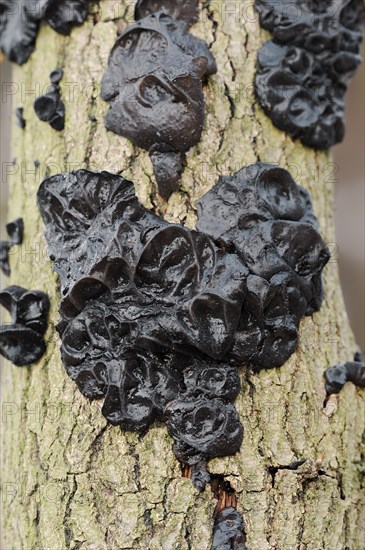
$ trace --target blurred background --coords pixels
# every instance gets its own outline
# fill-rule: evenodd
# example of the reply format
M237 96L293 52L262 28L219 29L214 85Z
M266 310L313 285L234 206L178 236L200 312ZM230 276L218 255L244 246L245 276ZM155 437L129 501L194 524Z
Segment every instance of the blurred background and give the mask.
M350 84L346 99L346 134L344 142L334 147L334 160L338 167L338 178L335 197L336 202L335 213L336 232L341 280L346 306L357 341L363 352L365 351L365 277L364 273L365 261L365 100L365 67L363 62Z
M365 116L364 107L365 77L363 64L357 72L350 85L346 98L347 103L346 114L346 137L343 143L334 148L334 161L337 165L336 204L335 216L336 228L336 248L344 296L352 327L359 345L365 351L365 278L364 274L365 254L365 163L364 159L365 143ZM0 166L12 160L9 144L10 138L10 126L14 119L14 113L9 101L1 102L0 127ZM7 221L6 210L8 192L1 177L0 187L1 211L0 238L4 238L4 226ZM11 65L4 60L0 65L0 87L5 82L11 82ZM2 279L0 288L6 285Z

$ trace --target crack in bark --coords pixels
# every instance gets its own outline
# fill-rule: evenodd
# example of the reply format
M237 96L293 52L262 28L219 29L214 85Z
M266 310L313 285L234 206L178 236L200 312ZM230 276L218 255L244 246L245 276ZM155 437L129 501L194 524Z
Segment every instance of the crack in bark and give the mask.
M69 526L69 522L71 515L71 505L74 498L77 490L77 486L76 477L72 475L72 481L73 485L71 491L67 500L65 509L63 522L64 528L65 545L67 550L71 550L71 544L73 541L73 534L71 529Z

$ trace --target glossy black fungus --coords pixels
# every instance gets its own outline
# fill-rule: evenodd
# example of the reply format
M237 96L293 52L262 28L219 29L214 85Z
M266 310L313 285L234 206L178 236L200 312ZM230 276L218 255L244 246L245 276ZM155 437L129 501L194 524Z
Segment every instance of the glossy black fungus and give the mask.
M233 405L218 398L208 398L202 397L189 400L183 394L181 398L168 404L166 412L168 419L167 423L168 431L175 441L173 449L176 456L181 462L189 464L204 460L208 457L216 457L234 454L239 450L243 439L243 431L238 414Z
M45 233L54 268L60 276L61 294L59 332L62 339L62 358L68 374L87 398L105 398L102 412L109 422L128 430L144 430L156 419L165 420L178 458L193 467L192 477L197 487L202 488L209 477L204 464L209 458L236 453L242 443L243 431L233 403L240 389L237 367L245 362L258 367L280 366L296 350L299 319L319 309L322 298L321 272L330 255L318 232L308 193L297 185L286 171L271 165L256 164L242 170L233 176L224 178L198 202L198 231L169 223L153 214L138 201L132 183L116 175L79 170L45 179L38 190L38 203L46 228Z
M265 43L258 53L258 67L255 80L256 94L263 109L277 127L287 132L294 138L300 139L304 145L320 149L329 147L341 141L344 135L344 97L348 83L361 61L360 51L365 11L363 0L342 0L338 3L295 0L287 0L279 2L275 0L255 0L261 25L272 33L273 39Z
M139 20L147 16L155 13L159 11L169 15L173 18L179 20L184 20L190 25L194 23L198 20L199 13L198 8L198 0L137 0L135 11L135 19Z
M235 508L229 507L222 510L217 514L214 522L213 539L211 550L247 550L245 528L242 516L238 512Z
M153 167L155 177L158 184L159 194L167 200L172 193L178 191L180 187L181 176L183 171L184 158L184 154L166 150L168 151L150 151L150 157Z
M46 94L39 97L34 101L34 109L38 117L41 121L48 122L52 128L58 131L62 131L64 129L65 115L65 106L61 98L61 90L59 83L63 75L63 71L60 69L56 69L50 73L51 84L48 88Z
M69 35L73 27L73 26L82 24L87 18L88 12L88 5L91 0L41 0L41 3L37 0L28 0L28 4L32 2L33 6L39 4L43 5L43 10L40 10L38 16L43 19L58 33L64 35Z
M216 72L216 65L206 43L187 32L187 24L172 17L162 11L144 17L129 27L118 38L111 52L107 69L102 79L101 92L102 98L111 104L104 123L108 129L131 140L140 147L149 151L160 193L166 200L179 186L185 153L200 140L204 122L204 98L201 81ZM140 14L148 13L158 5L166 8L171 3L163 2L143 2L136 6ZM172 11L183 6L183 2L171 2Z
M355 354L354 361L343 364L338 364L332 367L328 368L325 372L326 389L327 395L336 394L340 392L343 387L347 382L351 382L358 387L365 388L365 363L363 357L359 354Z
M16 245L21 244L23 240L24 226L23 220L24 219L20 218L16 220L7 224L6 226L6 230L10 240L8 241L0 241L0 267L3 272L6 276L10 276L9 257L9 251L12 246Z
M57 85L62 80L63 76L63 70L60 68L55 68L50 74L50 80L52 84Z
M47 328L47 321L49 309L49 300L47 295L40 291L30 291L21 287L13 285L0 292L0 303L7 309L11 316L12 324L0 325L0 353L14 364L18 366L28 365L37 361L41 358L45 351L46 347L43 336Z
M268 164L258 163L244 168L231 177L220 177L218 182L207 194L197 201L198 211L197 229L213 238L215 242L227 250L237 254L250 271L246 281L246 294L238 325L235 330L234 343L227 356L238 363L244 361L260 367L268 368L281 366L296 349L299 323L303 315L310 315L320 307L323 295L321 277L322 270L329 258L329 251L319 233L308 193L305 189L297 185L286 170Z
M21 129L25 129L26 125L26 122L24 118L24 108L20 107L19 107L15 109L16 121L17 126L21 128Z
M83 23L86 19L88 11L88 0L0 0L0 48L8 58L9 60L19 64L25 63L35 49L35 43L39 27L40 21L45 20L53 29L62 34L69 34L74 25Z
M203 491L205 488L207 483L211 482L211 477L207 467L206 459L202 461L199 461L194 463L191 467L191 480L193 484L199 491Z

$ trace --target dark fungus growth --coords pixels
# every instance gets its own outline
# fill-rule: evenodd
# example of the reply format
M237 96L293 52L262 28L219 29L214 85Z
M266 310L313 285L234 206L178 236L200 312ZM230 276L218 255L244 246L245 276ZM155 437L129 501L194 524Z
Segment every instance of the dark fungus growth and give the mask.
M149 151L160 195L168 199L171 193L178 190L186 152L200 141L204 120L204 98L201 80L216 72L216 65L206 43L187 32L188 24L196 20L197 8L197 1L184 2L177 0L171 2L156 0L138 2L136 8L136 17L141 19L129 27L118 38L111 52L107 69L102 79L101 92L102 98L111 104L104 123L108 129L131 140L138 146Z
M61 98L61 89L59 83L62 79L63 73L62 69L56 69L50 73L50 78L51 84L48 88L46 94L39 97L34 101L34 109L38 117L41 121L48 122L52 128L58 131L62 131L64 129L65 115L65 106Z
M9 60L18 64L22 64L26 62L35 49L35 43L40 23L44 19L55 31L61 34L66 35L70 33L73 26L83 23L87 17L89 0L0 0L0 48L8 58Z
M37 361L41 358L45 351L46 347L43 336L47 328L47 321L49 309L49 300L47 295L40 291L31 291L15 285L7 288L0 293L0 302L7 310L11 314L12 324L5 324L0 326L0 353L14 364L18 366L28 365Z
M335 394L339 393L347 382L351 382L358 387L365 388L365 367L364 358L359 353L355 354L354 361L343 364L338 364L332 367L328 368L325 372L326 389L327 395Z
M301 140L303 144L317 149L327 148L341 141L344 135L344 97L348 82L361 62L360 49L362 38L362 28L365 17L365 9L363 0L341 0L337 2L316 2L312 0L256 0L256 8L259 14L261 25L272 33L273 40L266 42L258 53L258 65L255 82L256 94L263 109L278 128Z
M198 231L166 222L142 206L135 194L133 184L116 175L81 170L51 177L43 181L38 192L38 203L46 228L45 233L54 267L60 277L61 293L59 332L62 339L62 357L67 373L89 399L105 398L102 411L107 420L125 430L145 430L156 419L164 419L174 440L174 452L180 461L193 466L192 480L202 489L208 478L204 465L209 458L234 454L242 444L243 430L233 403L240 389L237 367L245 363L258 367L279 367L296 349L299 320L320 307L322 296L321 272L330 255L318 232L308 193L297 185L286 171L271 165L257 164L243 169L232 177L220 178L219 183L198 202Z
M242 517L234 507L228 507L218 512L215 518L213 532L213 540L211 550L247 550L246 543L245 527Z
M16 120L17 126L21 128L21 129L25 129L26 127L26 122L24 118L24 109L23 107L19 107L15 109Z
M7 224L6 227L6 231L9 237L10 241L0 241L0 267L3 272L6 276L10 276L9 257L9 251L13 245L17 245L22 243L23 239L24 227L24 223L22 217L14 221Z
M199 16L198 3L196 0L137 0L135 11L135 20L137 21L149 15L154 14L159 11L169 15L174 19L182 20L191 25L197 21Z

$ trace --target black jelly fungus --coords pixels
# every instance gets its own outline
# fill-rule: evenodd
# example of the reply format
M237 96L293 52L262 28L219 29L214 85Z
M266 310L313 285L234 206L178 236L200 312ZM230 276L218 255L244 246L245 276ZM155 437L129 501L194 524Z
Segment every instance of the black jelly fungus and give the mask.
M217 243L238 255L250 272L246 279L246 294L238 325L235 330L234 343L228 355L233 361L244 361L264 368L281 366L296 349L300 319L318 310L322 301L321 271L329 259L329 251L319 234L308 192L296 184L288 172L281 168L262 163L257 163L242 169L233 176L220 177L218 182L207 194L197 201L198 211L197 229L207 234Z
M9 255L9 251L13 245L17 245L22 243L23 239L24 227L24 223L22 218L19 218L12 222L9 222L6 226L6 231L9 237L10 241L0 241L0 267L3 272L6 276L10 276Z
M218 512L215 518L213 532L213 538L211 550L247 550L246 544L246 538L244 522L242 517L236 509L232 507L227 507Z
M0 0L0 48L8 58L9 60L18 64L22 64L26 62L35 49L35 44L40 23L43 19L56 31L61 34L69 34L73 26L83 23L87 17L89 0Z
M103 76L101 87L101 98L111 104L104 121L107 129L127 138L150 153L156 179L161 195L166 199L179 188L185 153L200 141L204 120L204 97L201 81L217 71L215 61L206 43L190 34L187 30L186 22L173 18L168 12L159 11L150 15L146 15L136 23L128 27L118 38L110 53L108 67ZM167 8L170 3L152 2L137 3L137 10L145 15L161 4ZM173 8L183 7L183 2L171 2Z
M138 20L155 13L159 11L169 15L173 18L179 20L184 20L190 25L197 21L199 16L198 5L198 0L137 0L135 11L135 19Z
M325 382L327 395L335 394L339 393L347 382L351 382L358 387L365 388L365 363L362 354L356 353L353 361L335 365L329 368L325 372Z
M209 472L207 469L207 464L205 460L194 463L191 467L191 480L193 484L199 491L203 491L205 488L207 483L211 482L211 477Z
M50 75L51 84L44 95L38 97L34 102L34 109L38 118L42 121L49 123L52 128L58 131L62 131L64 129L65 117L65 106L61 98L61 89L58 83L62 80L63 72L61 69L53 70Z
M7 241L0 241L0 265L1 269L4 274L4 275L8 276L10 275L9 256L9 251L12 245L13 244Z
M171 151L160 151L150 151L150 157L153 167L155 178L158 183L158 187L159 193L166 201L172 193L179 190L182 172L183 172L184 154Z
M61 353L67 373L87 398L94 399L104 397L103 413L109 422L127 430L145 430L155 419L164 420L173 439L175 455L183 462L193 466L192 479L201 490L209 477L204 465L209 458L236 453L242 443L243 431L233 402L241 389L237 367L245 363L259 368L279 367L296 350L299 324L302 317L319 309L322 298L321 272L329 257L329 251L319 234L308 193L294 182L288 172L275 166L258 163L247 167L230 177L222 177L216 186L198 201L197 231L168 222L147 210L137 199L132 183L116 175L81 170L51 177L43 181L38 192L38 203L45 225L45 234L54 268L60 277L61 292L59 332L62 340Z
M16 121L17 126L21 128L21 129L25 129L26 127L26 122L24 118L24 109L23 107L19 107L15 109Z
M18 286L14 285L8 287L0 293L0 303L11 314L11 324L5 324L0 326L0 353L14 364L18 366L28 365L40 359L46 350L46 346L43 336L47 328L47 323L49 308L50 306L48 297L44 292L28 290Z
M58 83L62 80L63 74L63 70L60 68L55 68L50 74L50 80L52 84L60 84Z
M257 69L255 80L256 95L264 111L278 128L301 140L303 144L318 149L325 149L343 140L344 133L344 97L348 83L361 61L360 50L362 39L362 28L365 18L365 8L363 0L343 0L335 6L332 2L320 3L309 0L287 0L279 2L275 0L256 0L255 5L259 15L261 25L272 33L272 40L267 41L258 52Z

